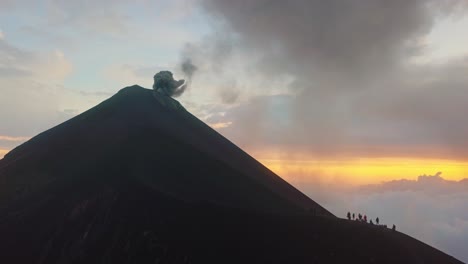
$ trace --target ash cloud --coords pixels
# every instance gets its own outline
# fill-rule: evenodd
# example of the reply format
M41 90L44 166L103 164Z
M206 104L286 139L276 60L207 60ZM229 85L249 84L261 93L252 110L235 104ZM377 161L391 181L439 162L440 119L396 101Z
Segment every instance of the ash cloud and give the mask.
M192 77L195 72L196 72L197 68L192 62L192 61L189 57L182 62L181 67L182 72L187 76L190 81Z
M174 80L172 72L168 71L161 71L154 75L154 81L153 88L155 91L167 96L176 97L180 96L185 90L187 86L187 84L185 80Z
M187 79L185 80L184 84L177 89L175 91L173 95L175 97L177 97L183 94L187 88L191 85L193 76L198 69L199 68L195 65L194 65L191 58L185 58L181 64L179 69L183 72Z
M236 102L240 93L238 82L228 75L235 71L230 63L232 60L235 41L229 33L226 34L215 31L214 35L208 35L199 42L187 43L182 50L181 56L183 59L180 68L187 77L190 83L195 72L199 72L202 79L209 82L214 86L219 87L218 92L215 93L224 104L232 104ZM228 66L231 71L226 70Z

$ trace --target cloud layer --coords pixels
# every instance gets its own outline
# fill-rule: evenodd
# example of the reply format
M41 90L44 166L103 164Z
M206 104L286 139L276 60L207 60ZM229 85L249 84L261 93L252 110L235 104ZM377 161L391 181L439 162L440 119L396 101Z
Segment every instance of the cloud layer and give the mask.
M351 197L350 207L356 210L363 211L373 216L379 216L387 223L395 223L400 230L407 233L456 257L465 262L468 262L468 255L465 247L468 243L468 202L468 178L461 181L452 181L444 180L438 172L435 176L421 176L415 181L402 180L384 183L376 186L370 186L358 189Z
M464 91L468 84L468 80L465 73L468 69L467 59L462 57L441 63L428 62L423 64L417 61L425 56L426 48L425 38L431 30L435 21L453 14L465 14L466 1L395 1L373 0L344 3L340 1L269 1L265 0L247 1L215 1L205 0L203 5L207 13L220 23L224 33L211 37L213 43L223 43L228 39L232 40L221 68L237 70L236 58L243 57L244 70L236 71L239 80L262 80L243 83L251 98L227 112L222 121L234 124L220 131L241 145L265 145L278 144L307 147L313 152L320 153L326 151L336 153L343 149L354 149L355 153L369 153L378 148L383 149L379 155L385 156L387 149L401 149L400 153L390 153L396 155L410 152L415 156L428 155L427 147L454 158L467 158L465 142L468 128L463 116L463 107L468 104L468 97ZM217 44L210 44L197 54L205 54L203 63L220 64L219 56L214 57L208 54L217 54ZM279 95L271 92L279 82L288 88ZM259 95L253 96L251 91L264 91ZM218 76L224 78L229 75L221 71Z
M293 184L313 199L339 217L345 218L347 211L364 214L375 222L375 218L379 217L381 223L389 226L396 225L397 230L410 235L451 255L464 262L468 262L468 254L465 247L468 242L468 190L468 178L460 181L445 180L439 172L434 175L423 175L414 180L398 180L371 185L352 188L345 188L338 183L327 184L307 177L291 179ZM402 175L401 178L408 178L410 175Z

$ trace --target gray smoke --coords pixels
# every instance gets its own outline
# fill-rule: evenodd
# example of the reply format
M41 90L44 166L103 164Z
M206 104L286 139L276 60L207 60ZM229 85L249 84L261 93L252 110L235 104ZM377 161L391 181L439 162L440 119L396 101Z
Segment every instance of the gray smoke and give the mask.
M178 80L178 81L173 78L173 76L172 72L168 71L160 71L160 72L154 75L154 81L153 88L155 91L167 96L176 97L180 96L185 90L187 86L187 84L184 79Z
M236 103L239 98L240 94L239 88L238 90L237 87L237 82L234 80L229 81L226 81L224 86L219 88L218 89L219 93L218 94L223 104L232 104Z
M192 80L192 78L194 74L197 70L199 68L192 63L192 59L191 58L187 58L185 59L184 59L180 66L181 69L187 79L183 87L184 88L179 91L181 91L180 93L181 95L190 84L191 86Z
M226 75L225 65L228 64L233 55L232 51L236 42L229 33L226 34L217 32L215 34L206 36L198 42L187 43L180 54L183 59L180 68L187 78L188 85L189 85L195 72L201 76L201 79L210 79L212 81L212 86L217 87L218 91L217 94L223 103L231 104L237 101L240 93L236 80L233 81L233 78Z
M182 62L181 67L181 69L183 72L187 77L189 81L189 83L194 74L197 70L197 67L192 63L192 59L188 58L187 58Z
M173 77L172 72L168 71L161 71L154 76L154 81L153 88L154 90L167 96L178 97L182 95L191 83L192 78L194 74L197 70L197 68L192 62L191 58L187 58L181 63L180 67L182 71L187 78L186 80L182 79L177 81Z

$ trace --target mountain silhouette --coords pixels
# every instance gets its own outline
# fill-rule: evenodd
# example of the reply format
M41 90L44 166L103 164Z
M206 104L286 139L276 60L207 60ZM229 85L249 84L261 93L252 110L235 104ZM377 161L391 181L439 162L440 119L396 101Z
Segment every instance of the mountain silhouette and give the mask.
M345 263L462 263L451 257L406 235L383 228L340 219L290 185L187 111L174 99L135 85L121 90L117 94L93 108L35 137L8 153L0 162L0 262L5 263Z

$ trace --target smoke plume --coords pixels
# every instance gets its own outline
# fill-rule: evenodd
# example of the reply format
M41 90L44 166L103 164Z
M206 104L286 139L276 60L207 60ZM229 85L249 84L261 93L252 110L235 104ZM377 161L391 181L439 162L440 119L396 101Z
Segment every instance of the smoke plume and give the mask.
M199 68L193 64L191 59L189 58L185 58L187 59L184 59L180 66L180 67L182 71L186 77L187 78L186 81L183 86L182 89L179 89L180 93L180 94L176 95L178 96L183 93L188 86L191 85L192 81L192 78L194 74L197 70Z
M176 97L180 96L185 90L187 86L187 84L185 80L180 80L176 81L173 77L173 76L172 72L168 71L161 71L154 76L154 81L153 88L155 91L167 96Z
M181 69L185 75L186 76L187 76L189 82L198 68L193 64L191 59L190 58L186 58L182 63L181 65Z

